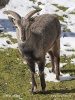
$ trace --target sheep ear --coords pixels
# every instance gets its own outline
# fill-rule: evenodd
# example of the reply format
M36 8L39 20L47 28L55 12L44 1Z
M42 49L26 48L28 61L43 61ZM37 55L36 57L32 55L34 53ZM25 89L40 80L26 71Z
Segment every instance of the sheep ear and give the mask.
M15 19L13 17L9 16L8 17L8 18L10 21L11 22L15 25Z

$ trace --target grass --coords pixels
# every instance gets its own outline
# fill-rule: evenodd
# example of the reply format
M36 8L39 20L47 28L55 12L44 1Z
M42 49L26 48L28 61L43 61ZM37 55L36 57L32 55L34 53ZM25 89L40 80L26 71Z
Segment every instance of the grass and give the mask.
M41 11L43 9L38 6L33 6L34 9Z
M75 52L75 50L73 49L66 49L66 51L70 51Z
M37 89L38 93L34 95L32 95L30 94L31 88L31 83L30 85L31 79L30 72L27 65L24 65L20 54L18 50L16 49L12 49L11 48L4 50L0 50L0 100L61 100L59 99L64 100L74 100L75 96L75 80L67 81L63 81L58 83L50 82L51 83L46 82L46 91L47 92L43 93L40 91L41 89L39 77L36 74L36 79L38 87ZM75 76L75 67L74 65L70 63L71 59L71 58L75 58L75 55L71 55L73 56L69 58L65 55L61 57L61 62L67 62L67 66L66 64L64 68L61 68L61 71L64 73L69 73L74 76ZM49 68L49 65L48 66Z
M64 22L64 18L62 16L55 14L60 21Z
M8 34L0 33L0 37L8 37L11 41L13 43L17 43L17 39L13 38L12 37L12 36ZM8 42L8 41L7 40L7 42ZM10 43L10 42L9 41L9 43Z
M62 31L65 32L71 32L70 29L66 28Z
M31 1L34 3L37 1L35 0L28 0Z
M69 7L60 6L57 4L52 4L55 6L60 10L66 11L68 8Z
M58 8L59 9L55 11L58 12L60 10L65 11L69 8L68 7L60 6L57 4L53 4L54 6ZM65 14L62 16L61 16L57 14L56 15L60 21L67 23L64 21L64 17L68 18L69 17Z
M75 14L75 12L71 12L70 14Z

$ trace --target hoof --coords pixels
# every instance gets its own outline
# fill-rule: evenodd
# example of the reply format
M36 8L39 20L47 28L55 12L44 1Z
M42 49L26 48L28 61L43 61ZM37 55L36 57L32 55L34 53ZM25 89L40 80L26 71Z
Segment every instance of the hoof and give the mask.
M36 88L37 90L37 86L34 86L32 89L31 94L36 94L37 93Z
M56 78L57 80L61 80L60 79L57 75Z
M55 70L52 69L52 72L55 73Z
M31 91L32 96L33 95L38 93L37 92Z
M44 89L42 89L42 91L44 94L46 90Z
M41 92L45 94L45 90L41 90L43 91Z
M60 71L59 74L60 76Z

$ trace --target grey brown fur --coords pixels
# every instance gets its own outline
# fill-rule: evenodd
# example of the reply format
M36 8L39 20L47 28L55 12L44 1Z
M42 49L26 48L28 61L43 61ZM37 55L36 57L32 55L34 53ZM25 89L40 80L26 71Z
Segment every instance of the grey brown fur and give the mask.
M39 11L35 10L31 12L25 17L21 17L20 19L20 15L17 14L16 18L15 15L16 13L12 11L8 10L3 13L10 14L15 17L14 18L10 17L9 18L10 22L11 20L17 28L16 29L17 33L18 45L19 50L23 58L27 63L30 69L32 78L32 93L36 91L35 90L37 86L34 76L35 72L35 63L39 64L38 65L39 70L39 74L41 83L42 90L45 90L46 85L45 82L44 70L45 62L45 57L46 53L49 53L51 57L52 63L52 70L55 74L56 72L56 79L59 79L59 74L60 74L59 70L60 54L60 34L61 28L60 30L60 25L59 21L55 15L45 14L33 17L32 16L34 14ZM33 12L33 14L31 13Z

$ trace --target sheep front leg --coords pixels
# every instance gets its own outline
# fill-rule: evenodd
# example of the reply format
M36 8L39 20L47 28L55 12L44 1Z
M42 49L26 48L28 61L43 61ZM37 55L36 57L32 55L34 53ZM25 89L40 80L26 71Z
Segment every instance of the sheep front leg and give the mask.
M45 66L44 62L41 62L38 64L39 68L39 74L41 83L42 91L44 92L46 87L44 74L44 66Z
M31 89L32 94L36 93L36 91L37 85L35 79L34 74L35 73L31 72L32 80L32 91Z
M34 75L35 73L35 63L32 61L28 61L28 65L30 69L31 73L32 84L32 88L31 92L32 94L36 93L37 84L36 83Z

